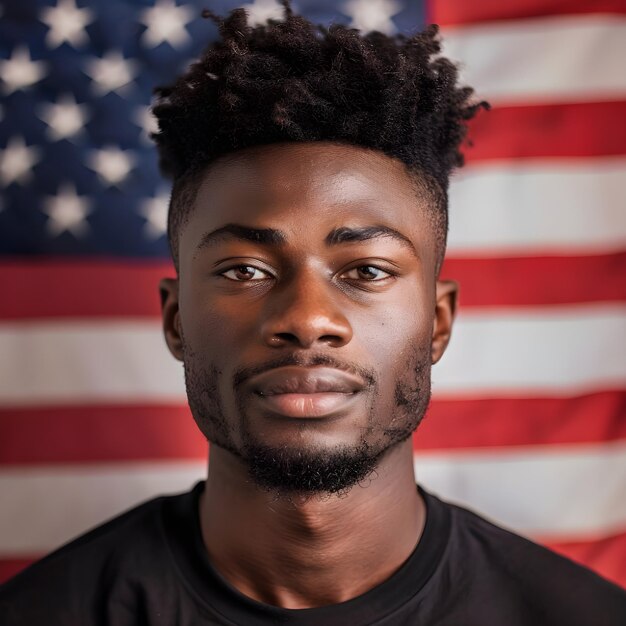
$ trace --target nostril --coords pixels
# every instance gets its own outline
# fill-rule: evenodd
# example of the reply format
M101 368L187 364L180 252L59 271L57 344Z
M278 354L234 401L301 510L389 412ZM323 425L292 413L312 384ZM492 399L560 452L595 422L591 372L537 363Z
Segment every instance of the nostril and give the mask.
M298 338L292 333L283 332L281 333L276 333L272 336L270 340L273 345L282 345L292 343L298 343Z
M331 334L328 334L313 338L309 341L305 338L289 332L280 332L278 333L274 333L269 339L270 345L277 347L288 345L296 345L307 346L307 347L313 343L325 344L333 347L342 345L344 342L340 336Z
M324 335L319 338L319 342L328 344L330 346L340 346L343 342L342 337L335 335Z

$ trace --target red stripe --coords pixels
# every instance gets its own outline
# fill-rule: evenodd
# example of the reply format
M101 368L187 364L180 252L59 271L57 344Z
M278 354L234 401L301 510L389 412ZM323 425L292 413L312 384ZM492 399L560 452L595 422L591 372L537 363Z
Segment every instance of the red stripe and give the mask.
M160 316L158 284L161 277L175 275L170 263L162 261L152 261L74 260L40 259L32 262L17 260L10 262L3 261L0 267L0 282L3 286L3 292L11 294L9 298L0 298L0 319L122 316L127 317Z
M4 409L0 411L0 464L9 465L179 459L206 459L207 447L186 406L175 406L89 406L33 409L29 408ZM609 391L579 397L555 399L516 399L434 400L415 440L415 450L451 449L546 444L601 442L626 438L626 421L619 416L626 414L626 392Z
M189 458L207 458L207 445L197 428L187 406L80 406L33 409L0 409L0 464L84 463L106 461L184 459Z
M474 144L463 148L467 161L545 157L588 157L626 154L626 124L622 123L626 116L626 101L600 102L495 107L490 111L481 111L470 123L469 138Z
M623 0L595 0L591 2L580 0L552 0L548 2L544 0L508 0L504 3L500 0L478 0L470 2L466 0L435 0L427 4L429 8L429 21L445 26L468 24L499 20L511 20L535 17L558 16L569 14L611 13L620 14L626 13L626 6Z
M0 584L10 579L37 559L36 555L29 557L25 557L9 559L10 558L0 559Z
M626 532L594 541L560 542L550 542L545 545L554 550L581 564L593 569L601 575L626 589Z
M440 450L473 448L601 442L626 439L626 391L608 391L576 397L560 398L518 398L450 400L434 399L414 439L415 450Z
M447 257L440 277L457 280L460 285L460 306L509 306L567 304L590 302L609 302L626 300L626 252L612 254L589 256L474 258Z
M138 263L46 261L37 263L13 263L0 265L0 284L11 297L0 299L0 320L59 318L160 317L158 282L161 277L172 275L173 270L168 263ZM481 258L448 258L441 277L453 278L461 283L463 306L529 305L616 301L626 299L626 285L622 279L626 265L626 252L605 255Z

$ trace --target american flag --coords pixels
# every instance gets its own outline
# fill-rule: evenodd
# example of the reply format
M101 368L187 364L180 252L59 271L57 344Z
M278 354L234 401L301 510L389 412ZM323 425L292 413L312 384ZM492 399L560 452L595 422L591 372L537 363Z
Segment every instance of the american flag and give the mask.
M427 488L559 551L626 587L626 251L626 219L623 196L626 185L626 3L622 0L473 0L296 0L294 9L317 23L347 23L364 30L410 33L430 21L441 24L447 54L462 63L463 80L494 106L472 123L466 168L453 177L450 194L451 228L444 274L461 282L461 308L449 351L434 369L434 402L414 440L416 476ZM205 474L207 449L186 408L182 368L166 351L160 328L157 279L173 274L164 237L169 186L161 180L148 134L155 127L150 111L152 87L170 82L217 34L213 23L198 16L206 5L221 14L243 4L255 23L282 14L275 0L4 0L0 22L0 183L3 189L0 213L0 572L1 579L92 526L153 495L184 490Z

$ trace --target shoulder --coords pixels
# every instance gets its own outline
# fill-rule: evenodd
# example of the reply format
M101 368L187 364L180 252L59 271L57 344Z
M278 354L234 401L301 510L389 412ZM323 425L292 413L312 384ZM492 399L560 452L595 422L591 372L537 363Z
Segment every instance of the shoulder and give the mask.
M73 540L34 564L0 587L0 614L3 624L43 623L43 613L57 615L59 624L72 623L89 623L87 616L93 613L93 607L99 603L99 596L121 586L133 584L133 577L154 568L155 563L162 559L165 548L164 534L162 528L162 512L165 504L182 496L157 497L118 516Z
M446 557L448 563L453 563L464 568L472 582L468 583L479 593L497 592L500 603L507 600L522 611L534 616L534 624L593 624L597 626L626 624L626 592L589 569L573 562L569 559L493 523L471 511L460 506L442 503L451 510L452 522L450 540Z

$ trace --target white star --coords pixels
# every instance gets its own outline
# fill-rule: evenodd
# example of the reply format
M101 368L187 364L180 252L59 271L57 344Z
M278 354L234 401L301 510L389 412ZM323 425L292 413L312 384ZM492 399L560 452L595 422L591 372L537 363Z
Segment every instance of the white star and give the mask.
M10 59L4 60L0 60L0 76L5 84L5 92L10 94L15 91L28 87L41 80L45 74L45 61L31 61L29 50L26 46L19 46L14 49Z
M47 7L41 10L41 21L49 27L45 42L51 48L55 48L66 42L70 44L75 48L87 42L88 38L84 28L93 21L93 12L87 8L78 8L75 3L75 0L58 0L56 7Z
M148 27L142 37L143 43L150 47L155 47L164 42L168 43L173 47L181 47L188 43L191 39L185 27L193 18L196 11L188 6L178 6L175 0L156 0L155 5L143 11L141 21Z
M86 110L86 105L78 105L71 94L67 94L59 97L57 103L47 103L42 105L39 117L47 123L48 127L45 134L53 141L69 138L82 130L88 118Z
M135 156L128 150L124 151L119 148L110 146L97 150L93 150L88 158L89 167L95 171L99 175L103 182L111 186L117 186L124 181L134 166L135 162Z
M366 33L376 30L390 35L396 32L396 28L391 19L393 15L397 14L403 6L395 0L348 0L343 4L342 11L352 18L350 26L358 29Z
M248 22L254 26L265 24L268 19L282 20L284 15L284 8L275 0L254 0L252 4L243 6L248 15Z
M137 62L130 59L125 59L119 51L109 51L101 58L93 58L87 62L86 73L92 78L94 91L100 96L113 91L122 92L131 83L138 73L138 66Z
M150 134L158 131L158 123L156 118L154 115L150 106L140 106L135 108L133 116L133 122L143 130L140 136L141 139L144 143L151 144Z
M89 209L89 201L83 196L78 196L75 187L70 182L60 185L56 196L49 196L44 202L45 207L44 210L49 216L49 220L47 224L47 230L51 236L57 236L68 230L77 237L84 235L89 229L86 219Z
M22 136L14 136L9 140L5 149L0 152L0 180L5 187L16 181L22 185L32 177L32 167L39 161L40 155L40 151L35 147L26 145Z
M141 204L139 211L146 219L145 230L147 236L152 239L157 239L166 234L167 230L167 216L170 198L170 192L166 190L161 190L156 197L147 198Z

